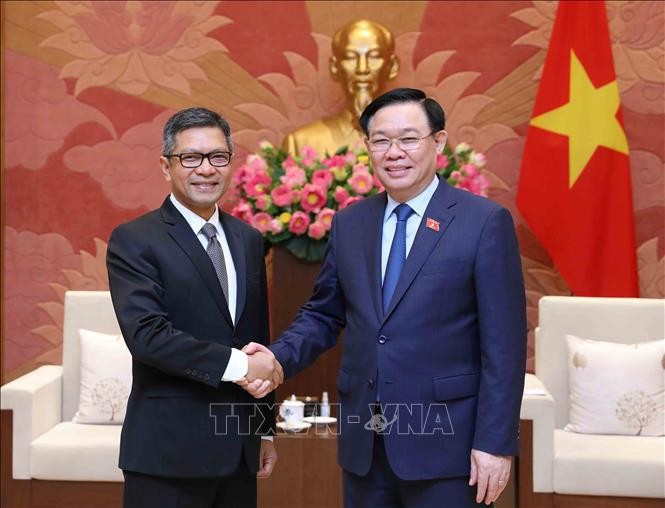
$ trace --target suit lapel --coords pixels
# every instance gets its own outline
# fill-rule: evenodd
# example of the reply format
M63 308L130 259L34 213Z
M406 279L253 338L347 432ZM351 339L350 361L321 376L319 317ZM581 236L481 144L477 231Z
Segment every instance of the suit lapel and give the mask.
M229 218L229 216L220 210L220 221L223 227L233 260L236 273L236 284L237 290L236 301L235 322L237 323L242 313L246 298L246 265L245 250L243 246L242 236L236 225Z
M187 222L173 205L168 197L161 207L161 212L164 222L172 226L168 232L189 258L199 274L225 318L231 326L234 326L218 279L215 270L209 257L196 236Z
M384 322L391 314L412 283L416 276L434 248L444 236L455 215L450 209L456 204L448 191L448 185L441 180L429 203L417 231L415 238L404 265L390 304L383 318ZM439 223L439 231L435 230L426 226L428 217Z
M381 254L382 238L383 220L387 199L385 194L380 198L372 199L372 204L368 212L362 216L362 237L364 241L363 249L366 260L370 294L377 317L380 320L383 313L382 306L381 263Z

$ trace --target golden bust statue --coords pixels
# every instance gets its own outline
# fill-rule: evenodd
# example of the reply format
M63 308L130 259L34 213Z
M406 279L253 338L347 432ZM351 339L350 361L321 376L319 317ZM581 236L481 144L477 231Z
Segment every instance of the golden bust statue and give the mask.
M297 156L304 146L311 146L321 155L327 153L332 154L342 146L353 146L363 138L358 121L363 110L382 89L386 82L397 75L399 68L398 59L394 53L394 41L391 32L380 24L366 20L358 20L347 25L334 34L332 45L332 55L330 59L330 72L334 79L342 84L347 100L347 109L336 116L315 121L300 128L286 137L282 146L290 153Z

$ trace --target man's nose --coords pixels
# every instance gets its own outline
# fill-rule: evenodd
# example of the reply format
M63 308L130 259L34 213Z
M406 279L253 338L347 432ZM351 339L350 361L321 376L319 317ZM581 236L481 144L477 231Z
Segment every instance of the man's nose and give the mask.
M201 164L196 170L197 173L203 175L207 175L214 174L216 170L216 168L210 164L210 162L207 157L205 158L204 158Z
M387 151L386 152L386 157L390 159L397 159L403 157L405 152L398 146L397 140L393 139Z
M357 73L360 74L367 74L369 71L369 67L367 55L359 55L357 63Z

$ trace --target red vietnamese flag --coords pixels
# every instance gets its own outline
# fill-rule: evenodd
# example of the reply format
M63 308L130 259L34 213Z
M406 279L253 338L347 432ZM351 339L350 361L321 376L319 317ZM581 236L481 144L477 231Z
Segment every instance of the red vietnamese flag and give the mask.
M519 209L576 296L638 296L635 240L628 149L621 113L604 2L586 1L560 1L523 155L517 202Z

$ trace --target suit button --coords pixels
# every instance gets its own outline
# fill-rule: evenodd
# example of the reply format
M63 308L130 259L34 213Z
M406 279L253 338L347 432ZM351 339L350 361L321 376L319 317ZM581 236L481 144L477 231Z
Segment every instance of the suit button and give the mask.
M192 374L193 376L197 376L198 372L195 368L193 371L192 369Z
M186 374L188 375L192 373L190 368L186 368L185 371Z
M210 376L208 376L210 375L206 373L204 376L204 379L208 380Z
M374 379L369 379L368 381L368 385L369 387L373 387L374 385Z
M385 344L387 340L387 339L385 335L380 335L378 338L378 342L381 344Z

